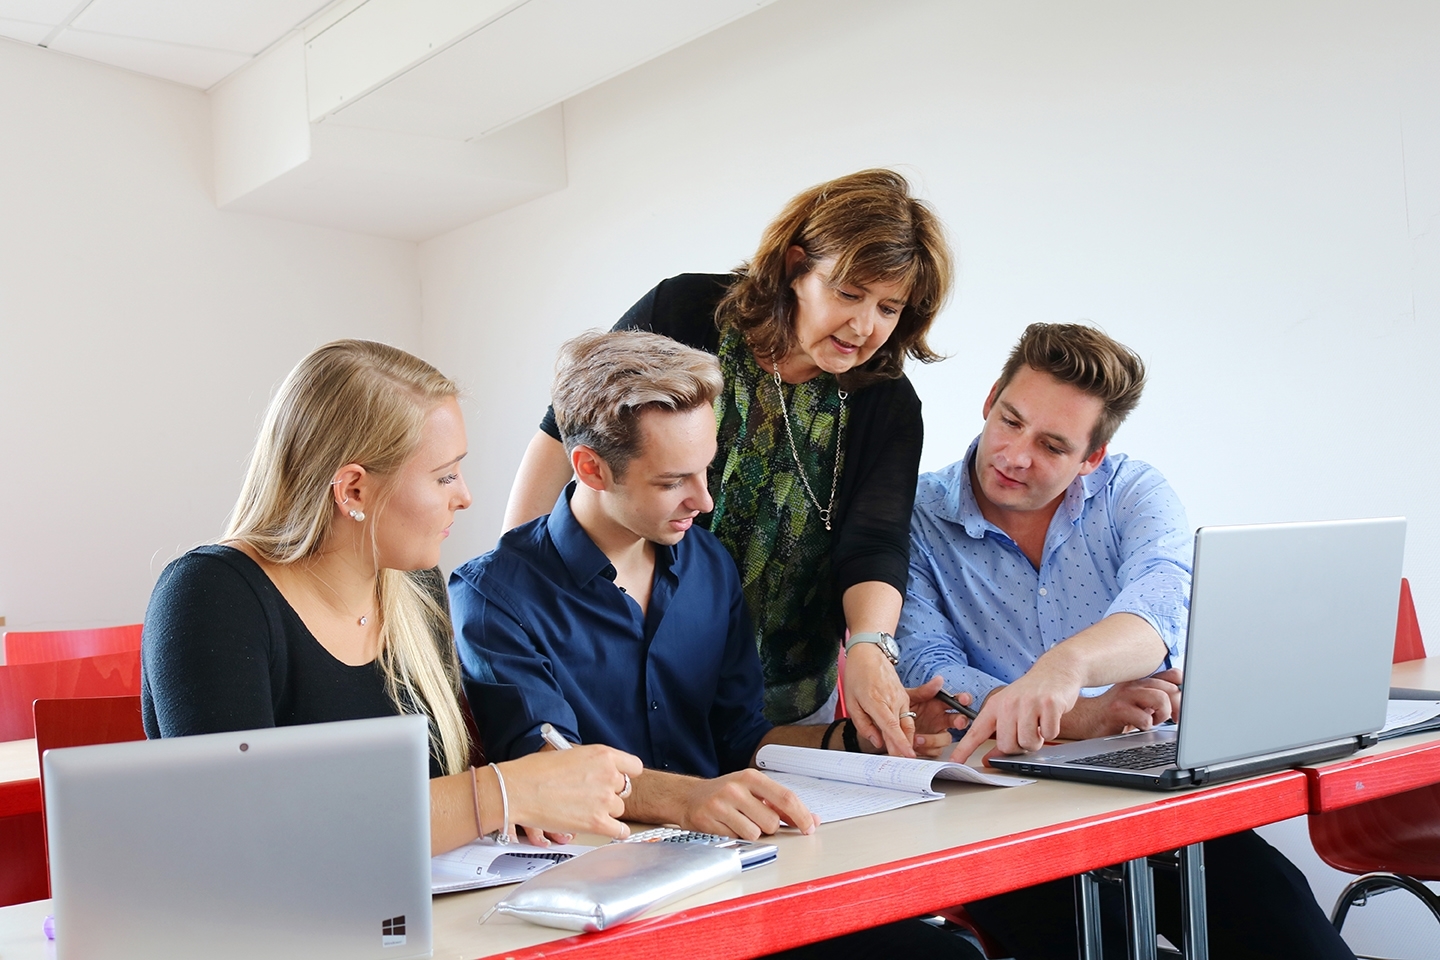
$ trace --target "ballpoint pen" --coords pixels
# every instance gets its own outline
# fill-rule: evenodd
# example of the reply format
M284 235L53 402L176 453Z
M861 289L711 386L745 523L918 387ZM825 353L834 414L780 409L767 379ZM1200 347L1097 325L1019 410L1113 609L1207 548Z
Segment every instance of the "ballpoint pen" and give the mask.
M557 750L569 750L573 746L548 722L544 722L540 728L540 734L545 741Z
M942 690L936 693L935 698L939 700L950 708L960 713L971 720L975 720L978 716L979 711L972 707L964 704L952 695Z

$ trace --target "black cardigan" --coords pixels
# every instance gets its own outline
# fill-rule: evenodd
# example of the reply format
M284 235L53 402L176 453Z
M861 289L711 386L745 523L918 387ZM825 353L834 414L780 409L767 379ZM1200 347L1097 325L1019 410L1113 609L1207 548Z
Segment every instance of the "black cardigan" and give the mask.
M904 596L908 577L909 527L915 496L923 434L920 401L907 376L870 385L849 395L851 410L845 443L845 460L835 512L835 535L831 556L838 596L857 583L872 581L889 583ZM721 333L714 318L717 306L735 278L731 275L684 274L662 281L626 312L613 328L650 330L712 354L717 352ZM560 439L552 408L541 421L541 429L553 438Z

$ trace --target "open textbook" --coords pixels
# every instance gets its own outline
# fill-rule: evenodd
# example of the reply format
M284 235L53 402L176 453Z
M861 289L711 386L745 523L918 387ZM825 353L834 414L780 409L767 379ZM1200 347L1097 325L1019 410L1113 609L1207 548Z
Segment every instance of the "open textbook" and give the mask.
M525 844L499 845L488 839L480 839L432 858L432 894L447 893L517 883L556 864L590 851L590 846L571 844L553 844L546 849Z
M886 811L945 797L932 787L936 778L984 785L1010 787L1034 782L1012 776L985 773L960 763L842 752L812 748L767 744L757 754L756 765L779 783L794 791L810 810L825 823Z

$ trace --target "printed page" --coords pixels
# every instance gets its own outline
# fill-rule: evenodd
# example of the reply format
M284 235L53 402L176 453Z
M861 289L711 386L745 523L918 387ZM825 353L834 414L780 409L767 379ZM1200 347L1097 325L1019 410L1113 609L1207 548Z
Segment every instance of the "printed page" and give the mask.
M546 849L521 842L502 846L491 841L480 839L451 851L432 857L432 894L444 893L517 883L560 862L590 851L593 847L573 844L554 844Z
M778 771L874 787L911 792L925 796L934 796L933 782L937 777L956 781L994 786L1019 786L1033 781L1006 775L986 773L959 763L863 754L784 745L767 744L757 753L756 766L767 772Z
M767 775L796 794L811 812L819 816L822 824L886 811L924 802L943 799L944 794L929 791L918 793L850 783L770 770L766 770Z
M1388 704L1386 722L1380 733L1385 733L1398 729L1426 723L1440 717L1440 701L1432 700L1392 700Z

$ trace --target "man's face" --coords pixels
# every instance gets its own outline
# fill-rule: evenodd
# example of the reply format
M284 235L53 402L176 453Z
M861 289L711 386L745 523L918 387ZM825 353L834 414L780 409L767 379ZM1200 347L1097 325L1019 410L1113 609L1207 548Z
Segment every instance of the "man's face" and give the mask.
M604 510L611 520L645 540L670 546L681 541L697 515L711 511L714 505L708 492L706 471L717 450L715 415L709 404L683 412L648 410L640 416L641 453L627 464L623 477L614 481L603 500Z
M1072 481L1097 469L1105 454L1104 447L1087 456L1091 434L1103 409L1102 401L1029 366L1022 366L998 397L993 389L982 410L986 420L974 460L977 500L1001 511L1020 513L1042 510L1058 501Z

